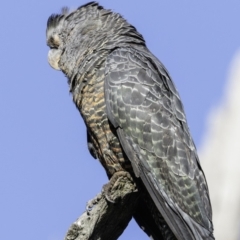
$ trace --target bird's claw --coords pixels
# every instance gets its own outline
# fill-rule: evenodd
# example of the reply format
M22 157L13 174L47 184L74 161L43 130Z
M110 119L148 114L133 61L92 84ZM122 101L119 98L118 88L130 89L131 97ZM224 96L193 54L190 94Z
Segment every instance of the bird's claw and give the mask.
M99 193L96 197L88 201L86 208L86 210L88 213L93 209L94 205L96 205L99 201L101 197L101 196Z
M111 191L113 186L111 182L110 182L106 184L105 184L102 189L102 193L107 200L108 201L112 203L116 203L115 202L112 198L111 195Z
M135 186L135 184L130 174L130 173L124 171L120 171L115 173L114 174L111 178L108 183L104 185L102 189L102 193L106 199L108 201L112 203L116 203L116 199L113 199L112 196L113 195L112 190L116 188L121 180L121 179L126 178L131 181ZM137 191L137 190L138 189L134 190Z

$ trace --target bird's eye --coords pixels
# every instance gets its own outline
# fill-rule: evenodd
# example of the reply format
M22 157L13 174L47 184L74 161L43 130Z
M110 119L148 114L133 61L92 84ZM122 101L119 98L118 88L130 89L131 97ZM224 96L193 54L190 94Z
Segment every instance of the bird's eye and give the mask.
M53 35L55 36L51 36L47 41L47 44L51 50L54 49L58 49L59 45L60 45L59 41L59 37L57 35Z

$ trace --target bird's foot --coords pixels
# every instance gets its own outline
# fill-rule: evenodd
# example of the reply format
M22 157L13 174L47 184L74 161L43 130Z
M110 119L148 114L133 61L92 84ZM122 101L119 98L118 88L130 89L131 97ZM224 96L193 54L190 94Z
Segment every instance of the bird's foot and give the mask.
M86 210L88 213L93 209L94 205L96 205L99 201L100 200L102 195L100 194L99 194L94 198L92 199L87 202Z
M102 193L107 200L108 201L112 203L116 203L116 197L113 196L115 191L113 190L121 189L123 185L124 184L128 181L130 181L134 187L134 192L138 191L137 190L136 185L133 179L129 173L125 171L118 171L120 172L115 172L107 184L104 185L102 189Z

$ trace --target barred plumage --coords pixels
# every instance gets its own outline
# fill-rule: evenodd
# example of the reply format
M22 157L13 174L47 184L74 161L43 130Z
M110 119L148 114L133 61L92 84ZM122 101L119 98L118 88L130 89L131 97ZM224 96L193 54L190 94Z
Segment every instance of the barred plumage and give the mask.
M120 15L102 7L95 2L91 2L80 7L71 13L64 11L60 14L50 16L47 26L47 42L51 49L49 55L49 62L54 68L59 69L67 76L73 99L83 118L87 127L89 148L93 157L98 158L105 169L110 179L116 172L126 171L130 173L135 180L141 193L138 210L134 216L140 226L144 227L147 233L155 239L213 239L212 210L206 180L197 155L195 146L190 134L182 104L178 93L167 71L161 62L149 51L141 34ZM147 210L140 209L144 204L148 206Z

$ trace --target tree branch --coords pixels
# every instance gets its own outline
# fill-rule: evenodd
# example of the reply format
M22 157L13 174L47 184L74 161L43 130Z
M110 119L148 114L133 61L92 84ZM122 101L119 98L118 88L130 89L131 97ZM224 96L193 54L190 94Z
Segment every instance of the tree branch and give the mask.
M127 226L132 217L136 207L139 195L135 184L125 177L120 177L113 187L111 193L111 198L116 202L114 203L108 202L102 193L97 195L94 199L88 202L87 209L71 226L68 231L64 240L116 240L122 233Z

